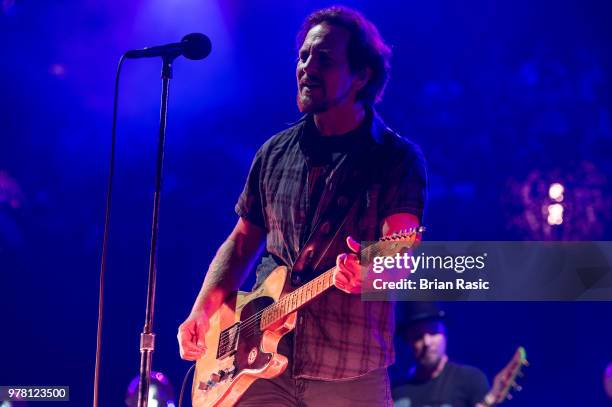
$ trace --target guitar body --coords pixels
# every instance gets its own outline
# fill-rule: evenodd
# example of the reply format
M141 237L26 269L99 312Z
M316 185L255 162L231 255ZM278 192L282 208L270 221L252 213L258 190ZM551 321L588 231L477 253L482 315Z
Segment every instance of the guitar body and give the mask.
M293 312L266 330L260 330L260 312L266 307L278 301L283 294L287 278L287 268L282 266L273 270L258 289L249 293L239 292L229 301L221 306L209 319L210 326L205 339L207 350L202 358L197 361L192 389L192 403L193 407L230 406L235 404L253 382L260 378L271 379L283 373L288 363L288 358L277 353L277 346L281 338L295 327L297 312Z
M334 286L334 266L298 288L292 289L287 283L288 268L282 266L274 269L257 290L249 293L238 292L209 317L209 328L205 338L207 351L196 363L192 392L192 406L199 407L233 406L256 379L271 379L283 373L289 363L287 357L277 352L277 346L283 336L295 328L298 309ZM380 238L381 244L370 245L362 251L368 259L372 253L382 254L389 250L393 253L398 253L400 248L413 245L417 235L423 231L423 226Z

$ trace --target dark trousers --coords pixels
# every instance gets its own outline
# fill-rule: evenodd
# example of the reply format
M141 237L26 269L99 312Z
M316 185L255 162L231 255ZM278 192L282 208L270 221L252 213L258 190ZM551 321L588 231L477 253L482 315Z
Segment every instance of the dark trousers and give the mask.
M386 369L379 369L353 379L331 381L308 379L293 379L291 374L292 370L292 361L289 357L289 364L285 372L278 377L269 380L259 379L252 384L239 401L237 407L345 407L387 407L393 405L391 396L389 379ZM279 345L279 353L290 356L292 355L292 332L283 338Z

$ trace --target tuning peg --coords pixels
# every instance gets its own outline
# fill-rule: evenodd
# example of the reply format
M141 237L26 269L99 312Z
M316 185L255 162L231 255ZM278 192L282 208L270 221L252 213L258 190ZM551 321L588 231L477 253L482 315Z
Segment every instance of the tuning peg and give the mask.
M506 399L508 400L512 400L513 398L512 394L508 393L510 394L507 394Z
M524 373L520 371L517 373L517 376L521 378L524 377Z
M521 363L523 363L523 366L528 367L530 366L529 362L526 360L525 360Z
M512 387L515 391L519 392L522 391L522 386L518 384L515 382L512 383Z

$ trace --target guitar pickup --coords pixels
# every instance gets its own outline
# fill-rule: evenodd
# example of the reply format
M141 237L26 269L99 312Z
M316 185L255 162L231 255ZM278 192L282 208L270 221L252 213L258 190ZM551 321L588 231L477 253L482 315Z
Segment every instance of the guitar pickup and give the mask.
M233 355L237 352L237 348L240 329L240 323L238 322L226 329L221 332L219 342L217 353L217 359L222 359Z

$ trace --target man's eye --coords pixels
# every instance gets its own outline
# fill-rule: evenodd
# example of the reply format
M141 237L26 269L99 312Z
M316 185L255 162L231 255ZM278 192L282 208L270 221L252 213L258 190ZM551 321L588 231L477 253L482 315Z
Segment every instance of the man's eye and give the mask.
M319 61L322 66L329 66L332 64L332 60L329 56L325 55L321 55L320 57L319 55Z

